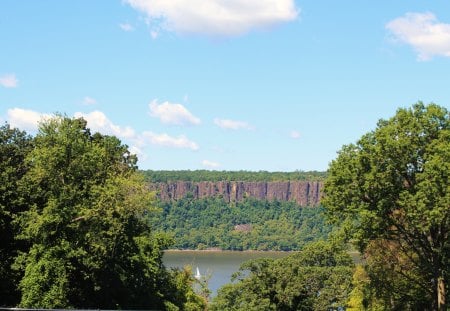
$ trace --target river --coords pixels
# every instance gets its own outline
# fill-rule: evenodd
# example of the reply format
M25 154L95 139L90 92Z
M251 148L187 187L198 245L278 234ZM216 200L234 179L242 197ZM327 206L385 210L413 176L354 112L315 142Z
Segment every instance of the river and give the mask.
M198 267L201 275L205 276L210 275L208 286L212 293L212 297L216 295L218 289L223 285L230 282L231 275L238 270L241 264L247 260L265 257L274 258L280 258L291 254L287 252L262 252L254 251L250 252L228 251L165 251L163 258L163 262L167 268L182 268L183 266L190 265L195 273L197 267Z

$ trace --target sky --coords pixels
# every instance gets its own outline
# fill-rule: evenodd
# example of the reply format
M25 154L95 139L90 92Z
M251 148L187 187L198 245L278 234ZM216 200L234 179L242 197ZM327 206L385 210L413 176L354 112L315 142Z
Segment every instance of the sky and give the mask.
M1 0L0 5L0 121L36 135L39 123L56 113L85 118L93 131L116 136L138 156L140 169L167 170L188 169L294 171L326 170L343 145L355 142L364 134L375 129L378 120L392 117L399 108L408 107L419 101L432 102L450 109L450 2L446 0L420 0L334 1L312 0L148 0L70 1L48 0L31 1Z

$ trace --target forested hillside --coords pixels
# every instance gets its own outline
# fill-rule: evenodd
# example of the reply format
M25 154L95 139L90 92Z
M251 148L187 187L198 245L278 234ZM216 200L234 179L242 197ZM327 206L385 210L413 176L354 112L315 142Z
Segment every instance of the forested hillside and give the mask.
M152 223L155 229L173 234L175 241L174 248L191 249L219 248L226 250L282 250L286 251L301 249L303 245L310 241L326 238L331 229L325 222L322 208L302 208L293 202L287 202L260 200L248 198L240 202L229 203L220 198L193 199L191 196L180 200L160 202L162 210L160 214L152 218Z
M152 218L152 224L154 228L173 235L175 243L172 247L183 249L194 249L217 248L227 250L300 250L305 243L326 237L332 228L326 224L320 202L321 193L325 172L287 172L213 171L199 170L197 171L144 171L145 176L150 185L150 189L156 191L161 212Z

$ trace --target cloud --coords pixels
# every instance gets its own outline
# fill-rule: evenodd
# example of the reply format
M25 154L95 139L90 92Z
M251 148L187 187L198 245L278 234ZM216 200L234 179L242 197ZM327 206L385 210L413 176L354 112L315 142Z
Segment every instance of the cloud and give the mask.
M234 130L245 129L249 130L253 129L247 122L231 120L227 119L223 119L215 118L214 121L214 123L218 126L223 129L230 129Z
M220 164L216 162L214 162L207 160L203 160L202 163L203 166L209 168L216 168L220 167Z
M166 124L186 126L187 125L197 125L201 123L200 119L191 114L183 105L179 104L174 104L167 102L167 101L161 104L157 104L157 100L153 100L149 105L150 111L150 115L153 117L159 118L162 123Z
M143 140L151 143L152 144L167 147L179 148L186 149L190 149L195 151L199 149L198 144L188 139L186 136L182 135L175 137L170 136L166 133L158 134L148 131L142 133Z
M134 31L134 27L131 24L127 23L120 23L119 26L123 31L128 32Z
M295 20L298 17L300 10L296 8L294 0L232 0L228 1L218 0L174 0L170 1L152 0L125 0L129 5L147 16L149 25L157 29L162 29L178 33L199 34L211 36L234 36L244 34L256 29L267 28L278 24Z
M137 156L139 161L144 161L148 159L148 155L140 148L136 146L133 145L128 148L128 149L131 154L133 154Z
M290 132L290 137L294 139L299 139L301 136L300 132L299 132L295 130L294 130Z
M47 114L36 112L36 111L18 108L13 108L7 110L8 121L11 126L18 128L22 130L35 132L38 128L39 123L47 119L53 117L49 114Z
M74 116L77 118L83 117L87 121L88 127L95 131L108 135L112 135L116 136L120 138L134 138L135 134L134 130L130 127L121 127L112 123L106 116L103 112L99 111L94 111L86 114L80 112L76 112Z
M0 85L6 88L15 88L18 86L18 82L19 82L15 75L16 74L6 74L2 76L0 76Z
M97 104L97 101L95 99L88 96L86 96L85 98L84 96L83 103L85 105L93 105Z
M418 59L424 61L429 60L434 56L441 56L450 57L450 24L440 23L434 14L430 13L407 13L403 16L395 19L386 24L386 29L390 31L394 40L412 46L418 54Z

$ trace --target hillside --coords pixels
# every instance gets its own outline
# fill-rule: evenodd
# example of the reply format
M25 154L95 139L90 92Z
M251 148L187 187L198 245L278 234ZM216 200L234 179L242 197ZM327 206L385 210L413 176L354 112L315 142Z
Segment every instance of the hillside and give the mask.
M320 203L325 173L313 172L272 173L260 172L173 171L145 171L150 189L156 191L159 199L158 204L162 212L152 219L152 226L156 229L173 235L175 244L171 247L183 249L194 249L217 248L228 250L299 250L308 242L325 238L333 228L326 224Z
M228 203L218 197L214 198L193 199L191 196L183 199L163 202L158 203L162 213L151 218L152 225L156 230L166 232L174 237L173 248L184 249L199 249L216 248L226 250L280 250L287 251L300 249L308 242L320 239L326 239L332 227L326 223L322 208L301 208L294 202L287 202L260 200L249 198L244 199L240 202Z

